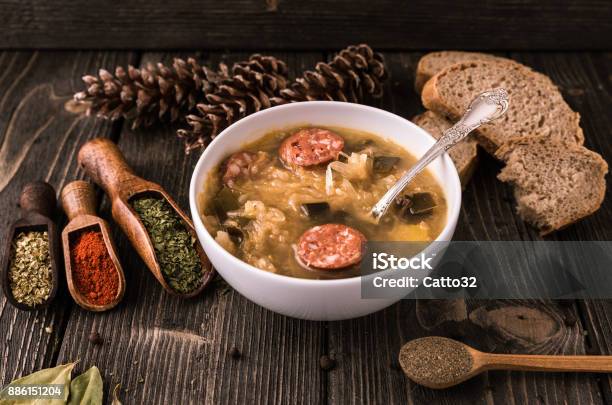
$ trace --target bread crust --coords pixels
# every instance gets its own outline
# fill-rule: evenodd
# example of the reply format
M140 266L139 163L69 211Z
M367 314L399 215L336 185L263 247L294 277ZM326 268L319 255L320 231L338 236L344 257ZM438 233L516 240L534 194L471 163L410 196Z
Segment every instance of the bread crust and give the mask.
M459 111L451 103L446 101L440 93L441 83L448 75L453 73L458 70L464 70L483 66L488 67L492 64L495 68L502 69L506 68L519 69L524 75L533 75L533 81L539 81L540 85L550 87L552 91L558 92L558 88L548 77L521 64L510 60L504 61L488 61L479 60L470 62L462 62L451 65L431 78L425 84L421 96L423 105L430 110L448 116L453 119L459 119L464 111ZM499 136L493 135L496 134L494 126L486 126L474 131L475 136L479 143L489 154L494 155L497 149L504 143L508 141ZM580 120L580 114L574 111L563 101L564 104L563 109L568 110L563 117L569 121L568 126L572 128L572 136L576 144L581 145L584 141L584 136L583 131L579 124ZM509 98L512 106L512 93ZM567 131L564 136L571 136ZM562 101L562 97L559 91L559 96ZM488 90L483 87L483 91ZM552 134L555 135L554 128Z
M528 147L539 141L546 142L565 153L572 152L583 156L590 160L599 169L588 174L593 178L594 194L593 198L581 213L573 213L566 217L562 217L558 220L540 226L529 219L530 214L537 215L537 213L530 213L527 209L521 202L521 186L516 183L516 176L508 174L505 168L499 173L498 177L501 181L513 184L515 197L517 204L516 210L522 218L538 228L541 236L546 236L553 232L563 229L596 212L601 206L605 197L606 187L605 177L608 172L608 165L601 155L582 146L571 142L551 141L545 136L538 136L536 137L521 137L508 142L498 149L496 153L497 158L508 162L519 146Z
M436 72L432 72L424 66L428 63L428 59L436 57L442 58L445 56L451 57L450 58L459 56L465 58L462 62L473 60L510 60L505 58L484 53L476 52L452 51L446 50L448 51L441 51L431 52L421 57L417 65L415 77L415 90L420 94L426 82L432 77L444 68L440 69ZM450 63L447 66L454 64Z

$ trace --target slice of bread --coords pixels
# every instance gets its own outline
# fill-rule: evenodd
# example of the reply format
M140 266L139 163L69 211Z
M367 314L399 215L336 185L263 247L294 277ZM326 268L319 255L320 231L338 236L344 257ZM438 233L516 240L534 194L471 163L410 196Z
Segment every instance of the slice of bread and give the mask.
M608 166L605 160L598 154L572 142L555 141L545 136L516 139L507 143L497 151L497 157L507 163L498 176L501 181L513 184L517 207L517 211L522 218L536 227L544 235L567 226L595 212L601 206L606 190L605 176L608 171Z
M504 60L508 61L508 59L488 54L475 52L449 51L441 51L437 52L432 52L425 55L419 60L416 71L415 88L419 94L423 87L428 80L436 74L448 67L457 63L484 60Z
M449 154L455 165L459 174L462 186L465 187L472 175L477 165L477 151L478 153L477 143L471 135L449 150ZM427 111L414 117L412 122L424 129L435 138L439 139L444 131L452 126L452 123L444 117L431 111Z
M503 144L509 141L526 136L547 136L553 140L582 144L584 140L583 132L579 125L580 116L569 107L556 87L548 77L520 64L509 61L480 61L459 63L451 66L434 76L426 83L422 93L422 101L425 107L453 119L459 119L473 99L481 92L499 87L505 88L509 94L509 108L505 115L497 121L479 128L475 133L479 144L492 154Z

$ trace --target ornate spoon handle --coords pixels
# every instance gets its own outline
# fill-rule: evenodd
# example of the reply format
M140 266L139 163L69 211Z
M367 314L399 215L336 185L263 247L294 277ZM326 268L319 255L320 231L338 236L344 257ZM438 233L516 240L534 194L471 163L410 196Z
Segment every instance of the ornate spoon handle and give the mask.
M391 187L372 209L371 213L376 220L380 219L386 212L391 204L402 190L424 169L434 160L467 136L473 130L502 116L506 111L508 107L508 95L505 89L498 88L491 91L484 92L477 96L470 104L467 110L461 119L454 125L445 131L435 144L424 154L422 158L399 179L396 184Z

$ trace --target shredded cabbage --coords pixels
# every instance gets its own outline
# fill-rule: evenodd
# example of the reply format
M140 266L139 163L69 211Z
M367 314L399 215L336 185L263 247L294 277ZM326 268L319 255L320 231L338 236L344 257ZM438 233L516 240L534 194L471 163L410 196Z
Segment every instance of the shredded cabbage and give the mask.
M340 173L344 178L350 181L360 181L368 179L370 177L372 170L372 161L366 153L353 153L349 156L341 152L341 155L347 157L347 162L334 161L328 164L326 171L325 184L326 192L328 195L332 194L333 188L333 171Z

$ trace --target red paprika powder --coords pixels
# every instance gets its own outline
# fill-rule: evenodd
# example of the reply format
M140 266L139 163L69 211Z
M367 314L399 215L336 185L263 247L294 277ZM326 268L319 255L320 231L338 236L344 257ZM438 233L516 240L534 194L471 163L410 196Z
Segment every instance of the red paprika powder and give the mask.
M119 278L118 273L105 245L101 232L97 231L85 231L79 234L72 245L71 254L73 277L74 282L77 288L89 302L98 305L106 305L113 301L117 294L119 286Z

